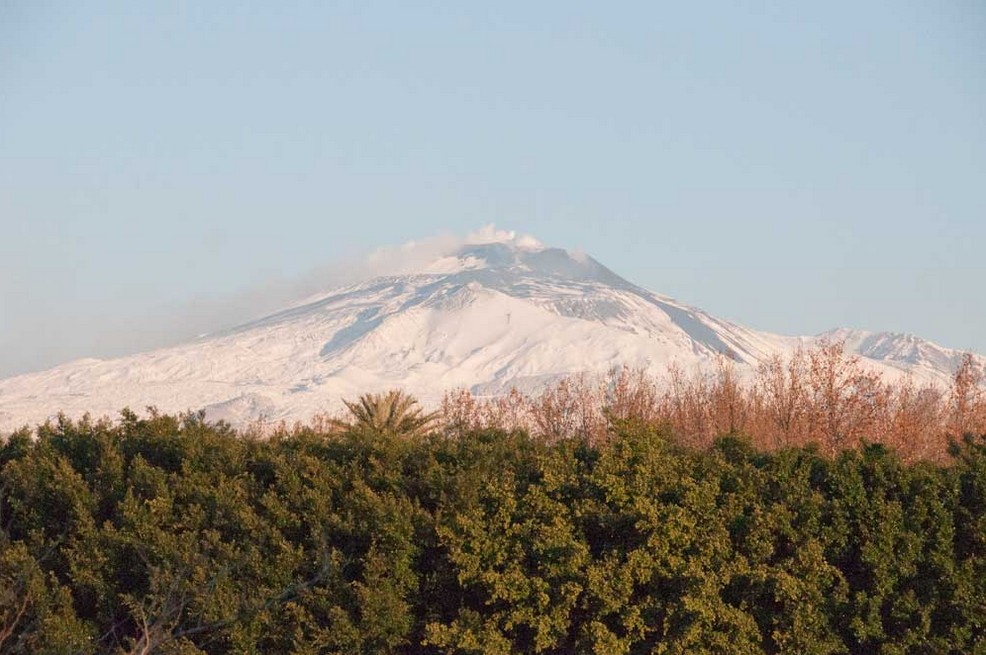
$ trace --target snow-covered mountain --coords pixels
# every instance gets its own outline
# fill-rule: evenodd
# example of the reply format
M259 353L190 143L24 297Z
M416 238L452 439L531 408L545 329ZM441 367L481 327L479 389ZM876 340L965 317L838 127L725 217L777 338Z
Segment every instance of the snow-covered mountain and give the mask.
M558 377L583 371L600 372L625 364L663 374L673 362L686 371L724 353L742 369L751 369L764 359L826 338L843 341L870 365L895 377L907 371L922 381L947 381L962 354L910 336L838 329L815 337L785 337L749 329L632 284L590 257L550 247L512 233L488 232L481 238L460 244L412 270L331 291L256 321L179 346L111 360L79 360L47 371L0 380L0 431L40 422L56 413L112 415L125 406L138 409L153 405L164 411L205 408L210 418L240 423L260 418L302 420L364 392L403 386L427 403L436 403L446 390L462 386L482 394L496 394L514 387L532 391Z

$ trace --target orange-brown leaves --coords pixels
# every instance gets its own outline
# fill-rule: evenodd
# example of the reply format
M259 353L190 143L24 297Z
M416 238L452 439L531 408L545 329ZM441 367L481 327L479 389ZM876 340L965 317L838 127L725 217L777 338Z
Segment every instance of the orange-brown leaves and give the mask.
M672 365L664 376L654 377L642 371L625 367L596 378L581 375L563 379L539 394L529 395L516 390L498 398L479 398L464 389L447 394L442 406L445 430L450 435L480 428L522 429L547 442L573 437L597 443L608 438L612 421L635 421L662 427L683 445L705 447L725 434L744 434L759 448L770 450L813 443L830 454L868 442L882 443L897 449L906 460L943 460L950 440L967 433L986 433L986 394L983 389L983 372L976 368L972 356L967 356L956 373L950 390L933 386L919 386L908 377L889 383L857 356L845 354L841 343L824 343L812 350L798 349L785 358L778 356L760 365L752 375L742 375L725 356L716 360L711 370L685 371Z

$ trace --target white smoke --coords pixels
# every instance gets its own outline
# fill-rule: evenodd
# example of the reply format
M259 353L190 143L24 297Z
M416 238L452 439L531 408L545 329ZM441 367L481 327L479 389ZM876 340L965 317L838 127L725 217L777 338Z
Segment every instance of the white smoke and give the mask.
M542 243L532 236L511 230L497 229L494 224L488 224L464 236L447 233L423 239L410 241L398 246L389 246L376 249L367 256L362 267L363 275L366 279L379 276L408 274L425 269L431 263L438 259L452 255L464 246L494 243L502 243L528 250L538 250L544 247Z

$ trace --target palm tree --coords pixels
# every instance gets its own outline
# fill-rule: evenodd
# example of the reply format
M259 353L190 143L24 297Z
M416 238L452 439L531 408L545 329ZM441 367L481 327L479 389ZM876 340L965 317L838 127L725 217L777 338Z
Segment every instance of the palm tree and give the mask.
M408 436L416 436L426 433L433 425L438 416L437 412L425 414L414 397L400 390L392 390L384 394L362 394L356 402L343 401L352 416L351 421L342 423L345 427L369 429L373 431Z

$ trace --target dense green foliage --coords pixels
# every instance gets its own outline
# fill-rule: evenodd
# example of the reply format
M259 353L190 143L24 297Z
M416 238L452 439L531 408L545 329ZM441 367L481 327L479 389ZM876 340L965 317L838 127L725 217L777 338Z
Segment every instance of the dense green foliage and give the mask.
M615 424L611 439L594 445L575 439L544 444L521 433L487 432L409 437L378 429L325 434L303 429L264 440L248 439L196 416L139 418L127 412L118 424L64 421L8 438L0 451L0 652L27 653L728 653L986 653L986 440L966 439L948 466L906 465L883 446L870 446L829 458L805 448L762 454L737 437L723 438L710 451L685 451L648 426Z

